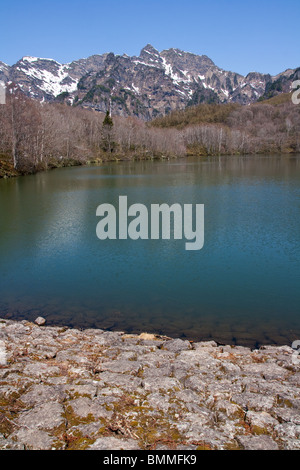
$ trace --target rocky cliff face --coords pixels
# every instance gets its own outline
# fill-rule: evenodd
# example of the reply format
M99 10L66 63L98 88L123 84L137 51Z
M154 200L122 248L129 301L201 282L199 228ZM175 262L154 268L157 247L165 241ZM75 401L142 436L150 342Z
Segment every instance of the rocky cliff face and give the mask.
M248 105L262 97L268 97L283 92L290 91L293 79L297 79L299 70L289 70L275 77L258 73L250 73L245 77L239 74L221 69L207 56L200 56L177 49L171 49L159 52L148 43L137 57L121 56L111 53L96 55L67 64L61 64L51 59L43 59L25 56L12 67L0 62L0 80L16 82L26 94L41 101L64 100L78 106L82 106L101 111L111 109L112 113L125 116L134 115L147 120L176 109L183 109L187 106L204 102L235 102Z

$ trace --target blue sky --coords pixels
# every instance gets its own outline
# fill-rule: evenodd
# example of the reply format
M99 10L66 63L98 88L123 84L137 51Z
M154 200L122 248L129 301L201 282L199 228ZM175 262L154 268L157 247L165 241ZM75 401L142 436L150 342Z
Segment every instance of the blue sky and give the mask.
M236 0L152 0L147 1L143 0L59 0L18 0L7 2L0 0L1 29L0 60L10 65L26 55L51 58L64 63L94 54L113 52L117 54L139 55L140 50L149 42L159 51L173 47L198 54L208 55L218 66L244 75L251 71L276 74L288 68L300 67L300 31L299 27L300 13L300 0L254 0L250 1Z

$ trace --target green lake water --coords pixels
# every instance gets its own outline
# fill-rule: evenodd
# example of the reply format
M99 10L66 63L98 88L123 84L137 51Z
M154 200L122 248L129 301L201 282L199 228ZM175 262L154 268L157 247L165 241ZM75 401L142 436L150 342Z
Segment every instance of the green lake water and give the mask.
M150 332L193 340L215 340L223 344L237 344L256 347L262 344L290 344L300 337L300 156L251 156L198 159L193 158L155 162L122 162L93 167L66 168L7 180L0 180L0 317L32 320L41 315L45 317L48 325L64 325L82 328L98 328L124 331L130 333ZM140 203L150 208L150 204L205 204L205 244L201 251L185 251L185 240L99 240L96 235L98 204L111 203L117 208L119 195L128 196L128 204Z

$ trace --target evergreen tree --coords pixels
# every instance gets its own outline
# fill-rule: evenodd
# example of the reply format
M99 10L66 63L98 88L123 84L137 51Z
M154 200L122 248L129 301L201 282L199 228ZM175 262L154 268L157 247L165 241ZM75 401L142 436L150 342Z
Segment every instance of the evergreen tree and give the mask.
M107 126L111 128L113 127L113 121L110 115L109 110L108 112L107 110L106 115L103 122L103 127Z
M110 115L109 111L107 111L102 126L102 148L105 152L109 152L109 153L113 152L114 147L113 136L114 138L113 127L113 121Z

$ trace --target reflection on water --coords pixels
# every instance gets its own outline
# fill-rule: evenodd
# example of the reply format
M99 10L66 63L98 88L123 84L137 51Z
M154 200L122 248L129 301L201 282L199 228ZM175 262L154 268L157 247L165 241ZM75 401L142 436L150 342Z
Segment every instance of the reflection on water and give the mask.
M299 241L300 181L300 157L269 157L229 157L152 162L136 162L109 164L101 166L64 169L8 180L0 180L0 316L33 320L39 315L46 316L48 324L65 324L77 327L98 327L134 332L148 331L196 340L214 339L222 343L243 344L253 346L264 343L289 344L300 337ZM96 235L96 209L99 204L110 203L117 207L119 195L127 195L129 204L137 202L148 206L157 203L205 204L205 246L200 252L186 252L183 241L142 240L99 241Z

